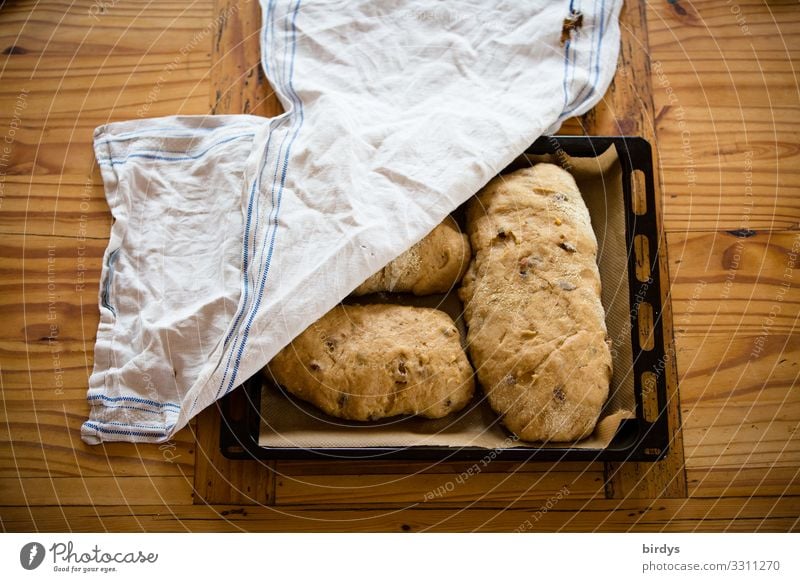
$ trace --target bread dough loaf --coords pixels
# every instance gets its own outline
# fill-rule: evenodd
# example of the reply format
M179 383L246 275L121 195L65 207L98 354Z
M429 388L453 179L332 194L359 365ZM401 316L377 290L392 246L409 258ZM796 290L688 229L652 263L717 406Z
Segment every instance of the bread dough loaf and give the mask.
M427 295L437 293L446 293L461 280L469 264L471 253L467 236L461 232L453 218L449 217L418 243L369 278L354 291L353 295L362 295L379 292L408 292L418 295Z
M446 313L435 309L393 305L374 304L361 306L341 305L329 312L299 336L270 362L268 369L277 383L296 396L313 404L330 415L351 420L372 420L399 415L417 415L430 418L439 418L463 408L472 397L474 390L473 372L461 344L459 333L452 320Z
M493 409L502 416L505 426L525 441L572 441L591 435L608 394L612 369L603 309L600 299L600 277L596 262L597 244L586 206L571 174L552 164L540 164L492 180L469 204L466 226L475 256L458 292L464 304L470 354L481 384Z

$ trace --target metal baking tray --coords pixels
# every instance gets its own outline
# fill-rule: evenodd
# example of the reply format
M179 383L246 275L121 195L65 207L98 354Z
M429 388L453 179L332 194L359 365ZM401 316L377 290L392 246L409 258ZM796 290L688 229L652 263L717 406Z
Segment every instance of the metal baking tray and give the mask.
M616 147L622 177L629 294L633 381L636 417L623 420L608 445L600 450L529 443L508 448L428 446L383 447L277 447L260 445L262 378L257 374L217 403L222 417L220 443L223 455L230 459L381 459L442 461L447 460L479 460L491 452L493 459L511 461L627 461L652 462L661 459L668 450L669 436L665 366L668 361L663 332L659 251L659 225L656 210L651 144L639 137L546 136L539 139L524 153L529 156L550 156L556 164L560 158L596 158L611 147ZM636 277L643 271L649 275L645 282ZM647 248L643 260L641 249L643 244Z

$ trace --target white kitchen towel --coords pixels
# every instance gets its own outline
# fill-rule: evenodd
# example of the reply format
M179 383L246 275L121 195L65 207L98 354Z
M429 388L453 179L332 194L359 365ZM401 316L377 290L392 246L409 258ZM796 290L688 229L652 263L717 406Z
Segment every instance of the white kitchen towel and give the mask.
M82 437L88 444L114 440L156 442L166 441L196 414L254 374L294 337L348 295L359 283L419 240L543 133L555 131L565 118L583 113L601 99L614 73L619 45L619 0L508 1L464 0L436 4L419 0L288 1L262 0L262 66L287 113L271 119L248 116L185 116L114 123L96 129L95 151L114 221L101 275L100 314L94 369L89 382L90 419L82 425Z

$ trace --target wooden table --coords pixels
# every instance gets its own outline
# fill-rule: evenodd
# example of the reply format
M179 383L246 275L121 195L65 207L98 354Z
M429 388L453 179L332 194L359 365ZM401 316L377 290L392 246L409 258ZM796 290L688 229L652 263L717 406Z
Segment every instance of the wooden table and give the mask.
M91 447L81 443L78 430L88 411L85 395L97 323L97 285L111 221L91 149L92 128L109 121L173 114L234 113L276 114L281 110L258 68L258 8L253 1L138 2L61 4L26 0L4 7L0 15L0 138L0 222L0 414L0 523L4 531L371 530L690 531L700 530L783 531L800 529L800 390L800 342L795 332L800 306L800 273L794 266L800 246L800 161L797 76L800 15L792 2L659 1L625 6L620 69L606 100L592 112L565 125L565 133L644 135L658 146L666 303L671 306L670 414L674 437L669 457L658 464L496 463L445 495L426 502L426 495L459 475L467 463L227 462L218 452L218 411L209 408L165 446L114 444Z

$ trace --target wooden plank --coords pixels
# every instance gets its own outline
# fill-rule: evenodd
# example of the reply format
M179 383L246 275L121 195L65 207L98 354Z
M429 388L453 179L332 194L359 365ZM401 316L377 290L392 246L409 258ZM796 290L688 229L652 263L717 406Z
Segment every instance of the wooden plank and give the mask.
M715 106L713 112L705 108L666 104L658 112L658 134L663 143L673 143L676 147L660 149L663 164L661 169L665 184L664 194L671 203L665 205L665 225L669 231L687 230L778 229L796 228L800 222L800 151L796 146L800 132L800 127L787 107L777 113L771 109L748 107L746 115L736 108Z
M370 460L346 462L330 460L299 460L295 461L283 460L276 462L281 475L291 477L302 477L308 475L374 475L403 473L407 476L420 473L433 474L447 474L456 476L474 466L476 462L464 461L416 461ZM602 470L602 463L570 462L565 461L549 462L515 462L494 460L485 462L478 461L482 473L516 473L520 472L539 473L548 473L557 472L577 474L586 471Z
M110 476L123 477L140 475L153 477L190 475L193 469L195 444L190 430L180 431L172 441L159 446L117 443L89 446L80 441L80 426L88 416L89 406L86 400L87 379L91 369L91 354L87 355L83 342L67 342L59 340L51 345L0 341L0 391L3 395L0 418L4 431L0 436L0 477L95 477Z
M256 2L241 4L236 0L216 0L214 5L215 23L212 46L212 62L209 97L212 111L219 114L247 113L266 116L280 113L280 105L262 75L259 63L259 49L260 11ZM274 501L274 464L255 461L232 461L223 457L219 446L220 418L218 407L212 405L197 418L197 442L198 452L195 473L196 503L245 503L268 504Z
M17 57L27 54L65 54L71 56L76 54L129 55L140 57L145 52L179 53L182 48L198 34L202 37L192 45L207 48L201 41L211 35L210 18L212 0L198 0L189 4L176 0L160 2L156 9L145 1L99 4L91 0L76 0L67 11L58 0L23 0L3 5L3 25L0 29L0 48L15 47L10 53Z
M139 475L155 477L191 475L194 462L194 440L190 430L179 431L171 441L160 445L147 445L128 443L112 443L90 446L80 441L80 426L88 417L89 407L84 398L61 401L57 398L44 400L38 394L28 402L8 403L0 418L7 424L8 438L0 441L0 477L96 477L113 475L120 478Z
M434 506L441 504L476 505L503 502L511 504L524 503L534 500L547 500L555 496L587 499L604 496L604 483L602 466L578 472L551 471L542 473L525 471L508 473L484 472L479 462L465 468L462 473L418 473L330 475L313 475L291 476L284 473L280 464L277 471L275 499L276 505L319 504L331 505L378 504L389 506L415 504Z
M800 232L762 232L748 231L743 233L675 233L668 236L670 269L673 279L672 297L678 317L674 321L680 334L697 334L728 337L733 334L769 338L773 335L791 335L796 328L800 309L800 293L795 282L800 273Z
M92 144L94 129L103 124L140 117L138 110L121 107L114 109L108 108L98 113L86 112L76 117L75 113L51 114L48 103L43 103L38 111L31 108L23 112L20 129L16 133L9 157L9 162L5 170L9 176L13 175L34 177L32 181L37 182L36 177L43 175L73 174L84 171L87 178L91 174L99 185L100 181L99 171L95 167L95 159ZM171 114L189 114L207 113L207 99L191 94L197 91L195 74L206 74L208 69L197 67L188 79L171 79L163 83L158 98L147 112L148 117ZM156 85L159 75L153 75L150 81L140 77L138 86L131 89L140 93L152 90ZM113 104L118 94L119 87L113 87L95 99ZM48 208L51 212L59 208L53 204ZM82 99L83 95L75 93L74 99ZM79 100L74 107L82 106ZM5 105L2 110L9 111Z
M25 100L17 114L22 122L21 127L40 135L46 131L48 136L59 137L59 142L72 141L69 136L73 131L80 144L84 137L93 138L88 122L104 122L152 117L167 114L189 113L191 108L198 113L208 113L207 91L209 56L205 42L202 47L191 46L187 52L153 50L144 55L121 55L112 59L104 52L83 54L55 53L50 49L42 55L30 54L12 54L7 57L3 80L9 81L0 92L0 101L3 105L3 117L8 120L13 114L12 109L21 95ZM186 36L183 40L190 42L192 37ZM30 74L35 67L35 76Z
M797 62L798 52L781 47L780 31L797 30L798 14L788 4L771 6L769 12L754 2L736 3L751 33L744 35L729 5L703 1L683 4L683 15L674 5L651 5L651 46L653 59L660 63L653 75L659 140L675 147L662 149L668 229L759 229L752 239L738 239L725 232L697 235L670 235L670 253L677 332L689 489L691 496L780 495L798 491L797 404L793 394L797 381L797 343L793 332L797 317L797 294L782 295L783 278L794 233L766 234L761 229L796 228L800 217L796 142L800 127L793 121L798 102L794 81L786 77L788 58ZM697 167L696 181L684 174L688 161ZM775 323L769 313L777 301L781 311ZM706 34L696 35L697 26L703 26Z
M800 341L795 330L800 316L800 293L792 286L794 266L800 246L800 233L747 232L747 238L726 233L700 233L669 234L670 270L674 278L672 297L678 316L675 320L689 491L692 496L779 495L798 491L797 469L800 465L800 436L795 432L800 420L800 407L796 389L800 358Z
M702 0L689 3L648 3L649 38L653 70L653 82L657 129L660 144L666 200L664 217L667 230L755 228L793 229L800 221L800 150L796 147L800 130L795 113L800 103L793 71L800 62L800 50L787 40L795 37L800 27L800 18L793 3L770 3L769 7L753 0L733 4ZM687 174L687 166L697 170Z
M158 476L118 478L114 477L80 477L60 478L0 478L0 499L3 505L25 506L34 505L47 505L68 506L83 505L90 506L119 505L122 500L128 505L184 505L192 503L192 478Z
M694 51L715 51L719 56L719 67L725 67L722 51L735 50L751 45L758 51L782 50L786 54L797 54L797 45L787 42L800 27L800 17L795 3L790 1L772 2L767 6L759 0L737 0L739 16L732 10L730 4L720 3L714 0L694 0L690 2L672 2L648 3L648 25L651 51L656 55L663 51L685 52L685 61L693 60Z
M0 315L5 324L0 330L0 347L3 402L2 415L8 426L8 439L0 443L1 475L31 477L32 476L183 475L192 471L195 444L187 431L178 434L172 442L159 447L117 443L91 447L80 442L79 429L88 414L86 387L92 364L92 352L98 319L97 290L101 259L105 246L103 239L82 241L60 237L13 236L5 234L0 249Z
M33 397L45 402L52 400L61 404L75 400L85 400L80 404L85 405L86 387L92 364L91 353L86 351L84 342L56 340L52 342L46 341L0 341L0 356L2 363L0 369L3 385L3 401L7 411L17 403L23 411L26 403L30 405Z
M734 486L739 468L774 467L800 467L800 440L796 418L800 409L800 403L795 396L794 402L785 403L776 410L756 402L743 406L717 404L716 410L712 405L697 406L692 410L693 419L691 439L687 446L694 455L688 468L695 467L728 469L729 485ZM800 483L790 481L776 485L796 492L800 487ZM700 418L712 418L712 424L697 430ZM752 490L751 494L763 494L757 490Z
M762 497L771 496L798 495L800 491L800 470L796 459L787 466L776 465L751 467L747 465L742 465L734 467L709 467L687 468L687 476L690 496L694 498L709 498L713 499L728 498L737 495L753 494Z
M276 465L276 504L283 504L380 504L384 505L421 503L433 507L445 504L490 504L501 499L515 503L533 499L547 499L561 491L577 498L590 498L603 495L603 465L599 463L559 462L552 463L534 462L524 463L492 461L488 462L432 462L362 461L350 463L339 461L278 461Z
M26 234L30 236L53 236L85 239L92 238L107 242L112 220L99 175L91 168L83 175L78 174L38 175L33 177L29 175L6 175L0 219L0 234Z
M557 133L560 135L588 135L584 126L581 118L575 117L566 119Z
M195 434L197 450L194 475L195 504L216 504L265 505L274 503L274 463L252 460L229 460L222 455L219 444L221 421L220 411L215 404L200 413L196 420L196 430Z
M679 361L688 478L690 495L708 497L747 495L790 495L800 493L800 396L796 389L800 375L800 336L794 335L773 335L758 352L754 337L741 335L726 338L698 335L687 335L679 339L680 353Z
M103 254L108 241L97 239L78 240L70 238L15 235L4 235L0 245L0 317L4 324L0 329L0 339L7 340L49 343L48 337L54 336L63 341L83 341L93 347L99 315L97 296Z
M792 404L800 396L793 390L800 367L800 338L799 334L785 335L773 335L762 347L753 336L736 335L726 338L687 334L679 339L679 365L685 414L691 414L694 408L707 404L724 403L743 408L758 400L761 409L774 412L784 405ZM800 415L793 420L800 421Z
M96 22L86 13L65 12L51 1L40 4L33 18L19 10L4 10L4 21L0 31L0 47L4 47L3 82L0 92L0 127L6 128L13 116L17 126L4 171L8 175L32 176L92 172L94 160L91 144L94 128L107 122L163 115L208 113L207 86L209 63L208 43L213 33L206 15L198 11L211 0L190 7L172 2L174 12L163 19L152 14L171 10L160 5L158 11L148 10L142 5L136 6L137 17L118 3Z
M644 137L654 144L655 137L650 64L648 54L648 35L645 3L628 3L623 6L620 22L623 31L620 56L621 65L606 96L595 108L583 116L583 124L592 135L635 135ZM677 387L677 375L672 356L665 365L670 433L670 448L665 459L657 463L607 463L606 468L607 496L614 498L628 498L685 497L686 491L682 438L680 430L680 408ZM659 248L663 324L665 353L675 356L672 328L672 310L670 302L666 244L661 232ZM658 150L654 150L657 216L664 217L659 191Z
M131 507L0 507L0 526L5 532L28 531L54 532L65 531L113 531L117 532L162 531L219 531L344 532L487 531L589 532L600 531L625 532L633 531L646 532L692 531L721 532L778 532L799 531L800 497L724 498L718 501L689 499L573 501L567 498L548 507L539 501L527 507L508 509L504 506L456 511L452 509L424 510L415 508L396 511L374 508L331 509L299 507L277 511L271 507L248 506L186 506L170 507L162 505Z
M238 0L215 0L214 7L217 25L215 30L212 54L211 83L211 109L214 114L224 114L243 113L268 117L273 117L283 113L283 108L271 88L261 67L261 49L260 45L261 13L257 2L243 3Z
M763 116L769 104L764 100L768 91L772 95L774 107L781 111L791 110L797 103L797 97L790 90L795 81L787 62L800 58L800 51L793 47L786 50L773 46L758 51L748 43L713 48L707 44L703 47L687 50L691 57L687 74L686 52L673 41L663 46L651 46L653 57L659 65L654 70L654 101L657 111L670 104L675 110L681 105L691 110L709 109L715 113L712 123L731 122L746 128L751 121L776 121ZM775 127L779 135L788 131L782 123ZM718 112L736 112L732 117L716 116ZM797 155L796 148L788 148L785 153L791 156ZM713 139L713 135L697 135L692 138ZM668 81L674 95L671 98L664 81ZM707 166L713 165L713 160L697 160ZM789 119L789 128L796 127L796 120ZM726 154L727 150L703 152L697 152ZM697 81L702 81L702 91L698 91Z
M800 402L796 389L800 367L800 341L796 332L800 309L800 293L793 284L795 267L800 260L800 232L746 232L747 237L723 233L670 233L669 240L674 304L679 315L676 324L689 493L693 496L774 495L797 493L800 462L800 435L796 434L800 417Z

